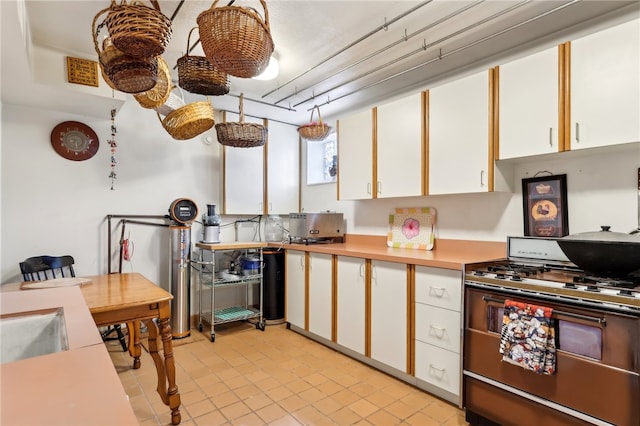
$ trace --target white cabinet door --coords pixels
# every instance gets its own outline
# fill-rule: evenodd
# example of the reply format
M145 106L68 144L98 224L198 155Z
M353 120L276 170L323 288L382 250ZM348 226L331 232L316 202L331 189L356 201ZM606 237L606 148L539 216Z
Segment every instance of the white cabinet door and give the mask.
M555 152L559 152L558 130L559 122L558 48L554 47L499 66L499 150L498 159L515 158Z
M264 192L264 147L241 148L224 146L224 168L225 184L224 193L225 199L223 209L224 214L263 214ZM238 114L226 112L226 122L239 122ZM263 124L263 120L245 116L245 122Z
M365 259L339 256L337 264L337 343L361 354L365 354Z
M489 159L488 155L489 141L488 133L489 125L489 72L481 72L429 90L429 195L480 192L488 192L488 177Z
M293 250L286 250L286 266L285 287L286 293L285 302L286 312L285 314L287 322L303 329L305 328L305 299L306 295L305 270L305 252Z
M416 196L422 196L423 170L423 134L424 112L422 98L422 93L418 93L377 107L377 198Z
M444 308L454 311L461 311L462 297L461 292L463 284L461 270L454 270L421 266L416 266L415 271L415 298L416 302Z
M407 296L407 265L404 264L373 260L372 264L371 283L371 358L404 372L407 372Z
M326 339L331 340L332 322L332 255L320 253L310 253L308 266L309 270L309 331Z
M640 20L637 19L571 42L571 113L570 140L571 150L640 141Z
M273 121L268 122L267 165L267 214L286 214L299 211L299 168L300 160L299 156L300 148L298 132L295 126Z
M372 110L366 110L338 120L338 199L346 200L369 199L373 198L373 131Z

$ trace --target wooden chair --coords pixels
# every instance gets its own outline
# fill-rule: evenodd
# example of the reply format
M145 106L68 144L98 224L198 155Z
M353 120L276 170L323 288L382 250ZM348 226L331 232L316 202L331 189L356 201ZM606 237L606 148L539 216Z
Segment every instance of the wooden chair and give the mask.
M58 278L71 277L75 277L74 264L74 258L68 255L62 256L52 256L44 255L29 258L19 264L24 281L39 281ZM121 328L121 324L108 327L101 334L103 341L109 341L116 340L120 341L123 351L127 351L127 342ZM117 333L115 337L110 336L113 332Z

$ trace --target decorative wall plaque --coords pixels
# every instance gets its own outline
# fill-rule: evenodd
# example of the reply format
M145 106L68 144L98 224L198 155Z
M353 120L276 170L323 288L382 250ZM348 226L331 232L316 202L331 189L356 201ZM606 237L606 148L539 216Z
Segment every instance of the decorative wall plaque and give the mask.
M98 65L96 61L71 57L67 56L67 66L68 82L71 83L87 85L97 87L99 86L98 77Z

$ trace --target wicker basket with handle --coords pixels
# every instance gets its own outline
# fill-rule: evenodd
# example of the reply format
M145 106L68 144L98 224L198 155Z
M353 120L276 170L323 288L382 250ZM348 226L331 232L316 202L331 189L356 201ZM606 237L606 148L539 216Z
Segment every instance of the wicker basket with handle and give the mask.
M100 16L110 9L102 9L94 18L92 25L92 33L95 51L98 54L102 75L105 81L111 88L127 93L139 93L147 91L151 89L156 85L158 72L158 62L155 57L141 58L128 55L123 52L113 45L110 38L106 38L103 42L101 49L98 43L98 36L101 29L105 24L105 21L96 27L96 24Z
M184 96L181 88L177 87L180 91L180 96L176 95L172 89L176 89L176 86L172 86L170 94L165 103L160 106L154 108L154 110L160 114L160 115L165 116L174 111L186 105L184 100Z
M199 135L212 128L214 124L214 112L211 104L208 100L190 103L171 112L162 119L157 111L157 115L164 129L176 140L184 140L191 139Z
M172 89L170 69L168 65L162 56L158 56L156 59L158 64L158 74L156 84L149 90L133 95L133 96L142 108L153 109L165 104L170 95Z
M137 57L155 57L163 53L171 38L172 33L171 20L161 13L159 4L157 0L151 0L152 7L141 4L136 0L128 4L124 0L118 5L115 0L111 0L109 12L105 21L112 41L116 47L129 55Z
M219 143L226 146L245 148L256 147L262 146L266 142L267 134L267 127L256 123L244 123L243 98L241 93L239 107L240 122L231 122L219 123L215 125L216 132Z
M224 72L217 69L214 66L206 57L200 56L191 56L188 54L190 45L190 37L195 27L189 31L187 42L187 50L184 56L180 57L177 61L178 74L180 87L189 92L202 95L219 96L229 93L230 87L228 75Z
M208 60L218 69L236 77L245 78L250 78L260 74L267 67L270 57L274 50L274 44L270 32L268 11L265 0L260 0L265 16L264 22L256 11L250 8L233 6L215 7L219 0L215 0L210 9L203 11L197 18L201 43L204 52Z
M316 105L312 108L310 122L302 125L298 127L298 131L300 136L306 140L317 141L324 140L328 135L330 133L331 127L324 123L321 116L319 107ZM316 108L318 112L318 121L316 122L313 121L313 115Z

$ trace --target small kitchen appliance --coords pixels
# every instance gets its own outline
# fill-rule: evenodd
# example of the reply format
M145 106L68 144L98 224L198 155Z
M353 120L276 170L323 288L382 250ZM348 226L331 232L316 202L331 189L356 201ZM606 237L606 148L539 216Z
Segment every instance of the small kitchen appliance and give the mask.
M328 212L316 213L289 213L289 237L291 242L302 242L306 243L315 242L327 242L342 241L344 236L344 219L342 213Z
M207 213L203 215L203 232L202 243L212 244L215 243L220 243L220 216L216 212L215 207L216 209L216 204L207 204Z

